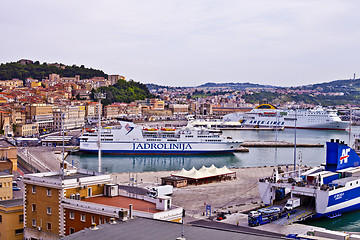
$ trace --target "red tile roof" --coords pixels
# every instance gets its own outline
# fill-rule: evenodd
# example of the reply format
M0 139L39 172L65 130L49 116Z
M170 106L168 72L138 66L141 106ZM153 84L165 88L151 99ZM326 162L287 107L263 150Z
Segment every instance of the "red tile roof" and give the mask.
M127 209L129 208L129 204L133 204L133 209L137 211L147 212L154 213L161 212L158 210L156 210L156 204L152 203L142 200L125 197L121 196L111 197L97 196L99 197L93 197L84 199L83 201L101 204L110 206L123 208Z

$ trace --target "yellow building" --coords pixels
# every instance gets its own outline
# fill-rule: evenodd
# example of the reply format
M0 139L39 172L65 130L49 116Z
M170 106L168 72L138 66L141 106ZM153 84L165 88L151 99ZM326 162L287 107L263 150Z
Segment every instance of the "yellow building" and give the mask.
M23 224L24 220L23 209L23 199L22 198L18 199L15 199L0 201L0 239L19 240L23 239Z
M38 123L34 123L32 124L23 124L17 125L15 129L14 134L17 137L21 137L35 135L39 133L39 125Z
M0 172L0 201L3 200L9 200L13 198L12 185L13 175L11 175L5 172Z
M5 160L5 159L11 161L12 163L12 171L17 171L17 147L4 140L0 140L0 157Z
M25 220L24 227L24 237L30 239L58 239L59 236L65 236L64 205L61 203L63 198L72 198L73 196L82 199L103 193L103 185L111 182L110 175L104 175L93 172L81 171L73 171L66 173L64 179L61 178L62 174L55 172L39 173L26 175L23 179L25 192L24 205Z

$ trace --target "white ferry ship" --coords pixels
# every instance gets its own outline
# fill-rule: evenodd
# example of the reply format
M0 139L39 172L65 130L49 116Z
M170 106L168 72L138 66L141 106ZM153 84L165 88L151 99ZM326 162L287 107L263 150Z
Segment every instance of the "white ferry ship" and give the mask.
M337 114L336 110L326 109L320 106L313 109L306 109L288 110L278 109L272 105L268 104L261 104L249 112L245 113L233 113L223 116L223 122L232 121L240 121L245 126L270 127L276 127L295 128L295 121L296 123L296 128L305 129L337 130L346 130L349 126L349 122L342 121Z
M232 153L240 146L241 141L235 140L230 137L224 137L220 131L214 131L205 129L186 127L180 129L170 128L148 128L136 125L130 122L119 121L119 125L101 128L101 149L103 153L108 154L192 154L215 153ZM98 134L96 129L87 129L80 138L80 151L97 153L98 149Z
M298 171L279 173L276 168L272 177L259 180L259 190L262 201L266 204L273 205L276 201L278 197L277 192L290 192L292 198L300 198L300 207L309 211L302 213L302 218L311 217L313 218L326 217L332 218L341 216L342 213L353 211L360 210L360 158L353 149L341 142L333 140L327 143L326 165L322 166Z

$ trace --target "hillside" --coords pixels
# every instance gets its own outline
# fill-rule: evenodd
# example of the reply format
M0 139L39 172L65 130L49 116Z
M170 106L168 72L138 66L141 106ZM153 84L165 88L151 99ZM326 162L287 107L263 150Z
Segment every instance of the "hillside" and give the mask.
M21 61L2 64L0 66L0 80L9 80L15 78L22 80L24 80L27 78L31 78L41 80L50 75L48 74L54 73L58 74L62 77L73 77L79 74L81 79L88 79L94 77L102 77L107 78L107 74L105 74L102 70L98 70L90 68L86 68L84 65L78 66L75 65L69 66L62 64L54 64L42 63L41 65L39 61L35 61L27 60L26 62L20 63Z
M106 87L102 87L96 90L92 90L91 98L94 99L94 93L99 91L107 93L106 94L106 99L102 100L102 104L108 105L115 102L121 102L128 103L132 102L136 100L143 100L146 98L154 98L154 97L149 91L149 90L146 85L132 80L131 81L119 80L117 83L111 86Z

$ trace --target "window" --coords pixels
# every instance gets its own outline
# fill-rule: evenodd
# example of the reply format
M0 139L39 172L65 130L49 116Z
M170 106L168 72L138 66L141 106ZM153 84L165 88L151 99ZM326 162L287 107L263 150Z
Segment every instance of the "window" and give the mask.
M35 212L36 210L36 204L32 204L32 211Z
M50 215L51 215L51 207L47 207L47 214Z
M72 219L76 218L74 216L74 212L70 212L69 214L69 218Z
M92 195L92 188L90 186L88 189L88 196L91 197Z
M0 222L2 222L2 215L0 215Z
M22 223L24 220L24 215L22 214L20 215L19 216L19 223Z
M36 227L36 220L34 218L32 221L32 226L35 227Z
M70 230L70 234L73 234L75 231L75 229L71 227L68 229Z
M102 218L99 218L99 224L103 224L104 223Z
M0 183L0 188L2 188L2 183ZM4 183L4 185L5 185L5 184Z
M16 229L15 231L15 235L22 234L23 232L23 228L19 229Z
M51 189L47 189L47 196L51 196Z
M47 223L47 230L51 230L52 226L51 223Z
M80 219L83 223L84 222L86 221L86 217L85 214L81 214Z
M71 194L70 197L70 199L75 199L75 194Z
M32 193L35 194L36 192L36 186L32 186Z
M95 216L91 216L91 223L95 223Z

